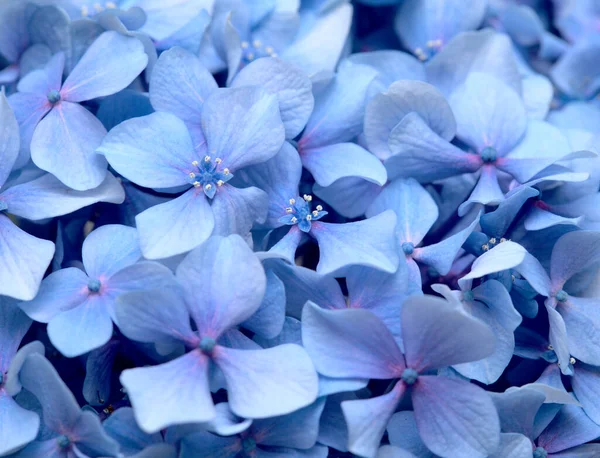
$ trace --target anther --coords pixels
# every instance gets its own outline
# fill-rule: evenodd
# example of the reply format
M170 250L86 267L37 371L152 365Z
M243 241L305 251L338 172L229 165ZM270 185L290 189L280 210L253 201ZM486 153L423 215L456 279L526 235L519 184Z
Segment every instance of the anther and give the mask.
M297 223L298 221L297 217L292 217L291 222L293 223Z
M307 202L311 202L312 200L312 196L310 195L305 194L303 197L303 199Z
M294 198L290 198L292 199L289 199L289 203L290 205L294 205L296 202Z
M322 211L323 209L324 208L320 205L317 205L316 210L318 211Z
M285 210L288 214L293 212L293 209L291 207L287 207Z
M483 251L487 251L489 250L489 246L488 244L484 244L483 246L482 244L482 249Z
M194 178L196 177L195 173L191 172L189 173L189 177L193 179Z
M496 238L490 238L489 242L492 244L496 244Z
M570 357L569 362L572 366L573 365L576 363L576 359L574 357Z
M103 9L103 7L98 3L96 3L93 5L97 12L101 12Z
M547 349L550 350L554 350L553 344L552 346L551 344L547 346Z
M247 54L247 58L250 62L251 61L253 60L255 56L254 57L254 53L249 53Z
M312 215L315 217L319 216L318 215L318 211L317 210L313 210L315 211L312 211Z
M249 43L246 41L242 41L241 44L242 49L247 49L249 47Z
M218 164L222 163L222 159L220 158L216 158L215 161L216 164Z
M192 165L197 167L199 165L198 161L194 161L193 160Z
M253 42L253 46L256 48L260 48L262 44L260 40L254 40Z
M219 180L218 179L217 184L219 187L223 185L224 183L224 181L223 180Z
M206 162L210 162L211 158L211 157L207 155L207 156L204 157L204 161Z
M209 183L207 184L203 187L207 190L208 190L212 189L212 185Z
M81 14L83 17L87 17L89 14L89 10L87 6L82 6L81 9Z
M501 238L500 239L500 243L503 243L507 241L507 239L503 237Z
M197 181L196 180L193 184L194 187L200 187L201 185L201 183Z
M226 168L223 170L223 174L225 175L229 175L230 172L228 168Z
M309 214L308 216L307 214L305 219L308 221L311 221L312 219L312 215Z
M274 48L273 48L269 46L265 48L266 53L270 54L270 55L274 52Z

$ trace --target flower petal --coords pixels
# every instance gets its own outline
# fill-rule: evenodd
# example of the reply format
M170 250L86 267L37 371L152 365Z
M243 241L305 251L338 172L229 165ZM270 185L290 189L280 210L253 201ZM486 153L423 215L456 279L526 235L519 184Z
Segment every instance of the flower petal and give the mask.
M0 394L0 422L3 426L0 429L0 454L4 456L16 451L35 439L37 435L40 423L40 417L34 412L27 410L22 407L3 391Z
M440 298L433 296L411 296L403 304L401 313L402 333L407 367L414 369L418 372L466 362L476 361L492 354L496 345L494 333L488 326L479 320L466 315L462 310Z
M160 259L184 253L198 246L210 236L214 227L214 217L210 206L201 189L192 188L179 197L164 203L156 205L144 211L136 216L136 223L140 240L140 245L145 258L150 259Z
M54 254L54 244L50 241L39 239L26 233L12 223L8 217L0 214L0 258L2 262L0 266L0 294L23 300L32 300L37 293L44 274L51 261Z
M139 241L137 231L133 228L122 225L113 224L103 226L91 232L83 243L82 252L83 263L90 278L109 278L120 270L135 263L142 257L139 245Z
M79 102L113 94L127 87L144 69L148 62L148 58L144 51L144 47L138 39L111 31L102 34L93 42L66 79L61 90L61 94L64 99L71 102Z
M325 310L308 301L302 313L302 334L304 346L310 354L319 373L330 377L345 378L365 378L388 379L400 377L405 366L404 358L391 333L381 321L370 311L359 309L335 310Z
M95 153L96 148L100 145L106 133L105 128L97 118L80 105L64 101L56 105L44 119L38 124L31 141L31 153L32 159L37 166L51 173L68 186L76 190L82 191L98 187L104 180L106 176L107 163L105 158Z
M233 413L244 418L263 418L287 414L310 404L316 399L318 391L318 377L310 358L301 346L293 344L285 344L273 348L257 350L239 350L218 346L213 359L225 376L228 392L228 400Z
M208 358L198 351L193 351L166 363L155 366L130 369L123 371L120 378L121 383L126 389L134 410L135 417L140 428L147 433L154 433L172 425L210 421L215 415L215 410L210 393L208 377ZM156 409L157 405L161 405L161 409Z
M417 425L423 441L431 451L441 456L463 458L484 458L497 449L500 438L500 428L498 416L490 396L483 389L462 380L431 376L421 376L413 387L412 397Z

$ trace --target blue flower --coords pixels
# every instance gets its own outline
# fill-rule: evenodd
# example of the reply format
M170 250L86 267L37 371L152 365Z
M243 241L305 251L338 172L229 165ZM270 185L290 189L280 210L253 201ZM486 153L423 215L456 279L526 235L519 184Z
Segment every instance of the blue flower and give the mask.
M39 292L33 301L20 303L20 307L34 320L48 324L48 335L54 346L67 357L72 357L82 355L107 343L112 335L115 316L114 304L118 296L127 291L164 286L167 287L173 282L170 270L160 264L149 262L136 263L141 257L137 233L134 228L117 225L106 225L92 232L83 243L82 251L84 271L77 268L71 267L54 272L43 281Z
M93 43L63 83L62 78L65 60L64 53L57 53L43 69L32 71L18 83L19 92L10 97L10 102L19 123L21 134L21 154L27 156L30 148L32 159L37 166L51 173L68 186L81 191L96 188L106 177L106 159L94 152L106 134L106 130L98 120L79 103L99 97L112 94L126 87L146 67L147 59L140 42L133 38L123 36L115 32L105 32ZM105 49L112 49L106 54Z
M245 343L243 335L232 334L232 328L248 319L260 306L265 291L266 281L264 271L259 261L238 235L226 237L213 237L187 255L177 269L177 276L182 288L182 293L165 290L142 291L121 295L116 311L118 324L125 335L135 340L156 343L162 346L176 344L185 346L186 354L163 364L151 367L130 369L122 372L121 381L132 403L138 424L145 432L155 432L169 425L211 421L216 414L210 391L209 378L215 377L217 368L227 388L229 404L234 414L244 418L262 418L286 414L313 402L317 395L317 376L309 357L300 346L291 344L264 349L251 342ZM166 409L156 410L157 402ZM190 325L190 317L195 324L194 330Z
M402 307L401 320L404 355L388 330L378 318L366 310L326 311L310 304L304 307L302 333L304 345L311 356L319 373L332 377L357 377L393 380L389 390L381 396L366 400L344 401L341 406L348 426L350 452L364 456L374 456L388 422L405 394L410 394L420 435L427 447L436 454L470 457L486 457L497 448L499 441L499 426L498 417L489 395L480 388L462 380L426 375L433 369L481 359L494 352L495 341L494 334L485 324L464 314L461 310L442 300L429 296L415 296L407 299Z
M136 220L142 252L147 259L163 258L186 252L199 245L211 235L246 234L256 221L264 221L267 209L267 195L256 187L237 188L230 179L238 170L250 165L263 163L276 154L284 141L284 130L277 105L277 97L258 87L242 87L216 90L204 103L201 114L202 126L198 133L204 137L206 142L198 151L183 121L165 111L126 121L111 130L97 151L105 155L112 167L125 177L142 186L154 188L175 188L186 192L167 203L157 205L137 215Z

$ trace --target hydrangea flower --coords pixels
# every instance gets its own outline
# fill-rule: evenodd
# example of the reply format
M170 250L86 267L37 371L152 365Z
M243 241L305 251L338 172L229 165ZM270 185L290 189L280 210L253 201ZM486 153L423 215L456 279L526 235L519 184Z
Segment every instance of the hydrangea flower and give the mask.
M228 392L229 405L236 415L246 418L262 418L285 414L312 403L317 397L317 377L310 358L300 346L289 344L267 349L241 349L231 348L220 343L230 329L246 320L258 309L264 295L266 278L262 266L238 234L227 237L213 237L188 254L177 269L177 277L182 287L182 293L155 290L125 294L120 297L116 312L120 327L125 335L135 340L163 344L183 344L187 350L184 355L158 366L125 370L120 378L132 403L138 424L145 432L155 432L169 425L209 421L215 417L215 409L210 393L209 375L219 369L223 374ZM166 407L156 411L156 402ZM189 325L191 318L195 324L195 330Z
M20 307L34 320L48 324L48 335L53 345L64 355L68 357L78 356L100 347L108 342L113 332L113 321L116 322L115 301L119 295L128 291L166 286L172 282L172 275L169 269L157 263L147 262L136 263L142 258L136 229L119 225L107 225L93 231L85 240L82 248L83 266L85 270L71 267L54 272L43 281L39 292L34 300L20 303Z
M75 398L64 383L50 362L42 355L34 353L26 358L21 369L19 379L22 386L36 397L41 407L44 425L49 430L50 438L43 440L35 440L14 455L15 458L32 458L42 456L62 458L80 457L85 458L97 458L109 456L116 456L119 450L118 443L109 437L104 430L97 415L91 412L81 410Z
M328 311L309 304L303 310L303 341L319 372L330 377L358 377L393 380L389 390L381 396L366 400L346 401L341 404L349 431L349 451L365 456L374 456L388 422L403 397L410 392L420 435L429 449L441 456L485 457L496 449L499 443L499 426L497 414L490 398L482 389L462 380L426 375L430 370L481 359L494 352L495 341L494 334L485 324L468 316L447 302L430 296L409 297L402 306L401 320L404 355L384 324L367 310ZM469 410L465 413L463 402L469 403Z
M93 43L63 83L62 78L65 60L64 53L56 53L44 68L30 73L18 83L19 92L10 97L10 102L19 123L21 134L21 154L26 156L31 149L31 158L37 166L53 174L62 182L73 189L81 191L96 188L106 177L106 160L94 152L106 134L104 127L91 113L79 103L115 93L129 85L147 65L147 57L139 40L123 36L115 32L105 32Z
M199 245L211 235L247 234L255 221L263 221L267 210L267 195L256 187L238 188L229 182L240 168L264 162L276 154L283 142L284 132L275 96L256 86L217 90L205 102L202 109L202 132L207 142L206 155L197 152L185 124L172 114L160 112L126 121L111 130L97 151L105 156L113 168L127 178L140 185L152 188L177 188L186 190L183 194L166 203L157 205L139 214L136 218L142 252L149 259L163 258L186 252Z

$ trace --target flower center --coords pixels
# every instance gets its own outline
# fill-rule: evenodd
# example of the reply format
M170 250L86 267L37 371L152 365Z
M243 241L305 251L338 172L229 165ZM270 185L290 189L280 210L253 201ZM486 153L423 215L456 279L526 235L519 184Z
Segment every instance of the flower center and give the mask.
M401 379L408 385L413 385L417 380L418 376L418 372L415 370L411 368L406 368L403 372L401 376Z
M467 302L472 302L474 299L474 295L472 291L473 290L467 290L462 293L462 299Z
M205 156L201 162L195 161L192 162L193 170L188 174L190 183L196 187L202 187L206 196L212 199L216 195L217 188L221 186L232 179L233 177L228 168L221 169L222 160L218 158L213 159L209 156Z
M254 60L264 57L276 57L278 56L275 50L272 46L266 46L259 40L253 40L252 42L244 41L241 43L242 51L242 64L248 64Z
M416 48L413 52L418 59L422 61L425 61L431 58L439 52L443 44L442 40L438 39L436 40L430 40L426 43L426 47L424 49L420 47Z
M53 105L57 103L61 100L61 96L58 90L52 90L48 92L47 96L47 100Z
M557 301L563 303L567 301L568 299L568 293L567 293L563 290L561 290L556 293L555 297Z
M480 153L481 159L486 163L492 163L496 161L497 157L497 151L492 147L484 147Z
M405 255L409 256L409 255L413 254L415 248L413 243L411 242L405 242L403 243L402 244L402 249L405 254Z
M286 215L279 218L279 222L288 225L293 225L298 224L298 226L303 232L307 233L311 230L312 222L320 219L324 216L328 214L328 212L324 211L321 205L317 205L315 210L311 210L311 206L312 196L304 194L303 198L289 199L289 207L286 208Z
M199 349L206 355L211 355L216 345L216 341L212 338L207 336L203 336L198 346Z
M61 448L65 448L69 446L71 442L69 438L64 435L62 435L57 438L57 442L58 444Z
M548 452L542 447L537 447L533 452L533 458L547 458L548 454Z
M242 446L243 450L245 453L249 453L253 452L256 448L256 442L253 438L249 437L247 437L242 440Z
M96 293L100 291L102 285L101 282L97 279L90 279L88 283L88 290L93 293Z
M501 238L491 237L487 243L483 245L482 245L481 249L484 251L487 251L494 247L498 244L508 241L509 240L503 237Z

